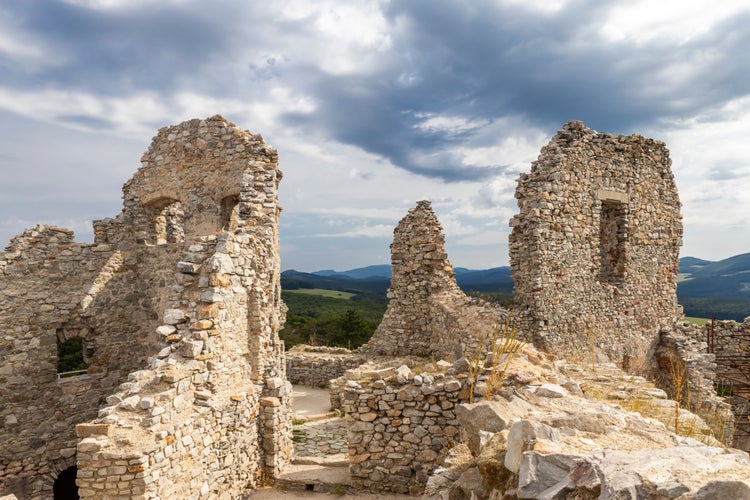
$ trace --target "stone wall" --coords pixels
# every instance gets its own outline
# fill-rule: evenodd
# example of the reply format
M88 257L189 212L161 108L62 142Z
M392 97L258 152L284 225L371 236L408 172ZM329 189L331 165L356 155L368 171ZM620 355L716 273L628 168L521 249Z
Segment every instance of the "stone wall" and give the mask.
M81 498L109 498L117 494L135 498L235 496L277 472L291 457L290 385L285 381L284 348L277 335L284 321L285 307L280 299L277 186L281 178L276 153L260 137L243 131L219 116L161 129L142 159L143 165L123 189L124 209L117 217L94 222L95 244L77 244L68 230L40 226L15 238L0 258L0 310L6 326L0 341L0 415L4 424L0 445L0 492L14 492L21 498L46 498L59 471L77 464ZM56 341L81 335L89 373L84 376L56 380Z
M708 328L713 330L713 340L710 344L710 350L718 365L716 381L720 391L725 395L732 408L738 424L734 434L734 446L744 450L750 450L750 392L750 375L747 368L750 363L750 316L742 323L731 321L717 321L707 324L701 333L706 336Z
M581 122L573 121L565 125L542 151L529 173L520 175L516 192L520 212L511 219L510 260L514 279L515 321L522 334L540 348L553 352L579 356L593 347L629 369L647 361L653 352L661 328L671 327L682 314L676 300L676 279L682 231L679 199L671 171L668 151L663 143L636 135L618 137L589 130Z
M331 380L343 376L346 371L364 364L367 358L345 348L322 346L298 345L287 351L286 355L287 363L287 378L291 383L313 387L328 387Z
M350 380L345 384L344 402L349 436L350 474L353 487L372 492L421 493L428 478L452 444L460 440L456 406L469 400L471 380L467 373L457 375L438 372L429 374L416 374L403 364L397 369L384 371L385 377L373 377L372 371L358 380Z
M731 406L724 398L717 395L715 388L717 374L716 355L707 351L704 329L688 322L679 321L671 328L661 330L659 343L655 353L655 366L652 375L655 382L683 407L702 417L712 429L715 436L728 445L732 445L732 437L735 432L736 418Z
M94 417L101 402L129 373L145 363L148 351L153 351L157 341L149 334L156 325L155 316L163 289L165 255L150 248L138 255L114 249L105 244L76 244L71 232L61 228L38 226L15 237L0 258L0 316L4 321L4 330L0 340L0 419L4 424L0 439L0 484L14 483L13 489L29 494L50 488L57 474L70 465L76 447L75 424ZM77 377L57 379L57 343L72 337L81 337L84 345L83 353L89 373Z
M456 283L453 269L445 252L443 231L428 201L420 201L399 223L394 231L394 239L391 245L392 272L391 285L388 293L389 303L383 319L368 343L361 347L361 351L369 355L384 355L395 356L412 355L454 358L458 345L462 344L466 351L473 354L479 351L489 343L497 329L503 324L506 314L503 309L475 298L469 298L460 289Z

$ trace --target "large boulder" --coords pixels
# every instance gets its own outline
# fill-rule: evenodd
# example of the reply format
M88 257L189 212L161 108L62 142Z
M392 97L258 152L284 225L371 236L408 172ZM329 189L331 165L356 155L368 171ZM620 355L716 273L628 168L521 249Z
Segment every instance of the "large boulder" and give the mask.
M465 432L468 446L474 456L479 455L482 445L488 441L492 434L509 428L516 421L526 417L529 410L533 408L529 403L519 397L514 397L510 400L501 398L470 404L462 404L457 407L457 416L460 426Z

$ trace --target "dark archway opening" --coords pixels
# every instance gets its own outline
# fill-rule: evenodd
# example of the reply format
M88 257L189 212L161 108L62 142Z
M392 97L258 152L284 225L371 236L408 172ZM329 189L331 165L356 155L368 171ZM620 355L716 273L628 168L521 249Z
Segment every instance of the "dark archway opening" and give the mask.
M60 473L55 481L53 485L53 496L54 500L79 500L78 488L76 484L77 470L77 466L71 466Z

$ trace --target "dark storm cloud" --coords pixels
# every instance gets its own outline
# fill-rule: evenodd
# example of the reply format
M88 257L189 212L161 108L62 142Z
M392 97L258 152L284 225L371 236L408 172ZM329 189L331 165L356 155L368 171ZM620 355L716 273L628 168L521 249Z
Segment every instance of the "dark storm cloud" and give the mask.
M750 20L748 11L720 23L709 33L680 44L658 38L638 44L630 41L608 42L598 31L610 5L596 1L573 1L556 13L535 13L518 6L500 6L493 2L460 2L445 0L394 0L385 13L394 28L389 58L374 75L338 76L310 70L304 78L310 82L306 87L322 105L311 115L287 115L288 123L293 126L321 127L338 140L388 158L394 164L415 173L448 181L475 180L496 175L501 165L462 166L459 158L449 150L455 145L488 146L476 137L481 127L460 133L420 129L418 117L427 114L484 118L487 126L503 116L515 116L550 133L571 119L582 119L592 128L615 133L629 133L665 120L687 118L750 92L750 58L746 58Z
M521 4L509 5L487 0L393 0L385 5L391 43L366 70L334 74L324 70L315 50L301 50L321 43L311 18L284 18L264 3L225 0L220 2L136 3L115 8L93 9L53 0L25 0L0 7L0 16L44 43L47 62L30 69L0 55L0 78L4 86L20 89L62 89L108 96L124 96L153 91L166 101L180 91L229 99L262 100L276 84L315 101L315 109L308 113L290 112L283 115L284 124L312 137L318 136L356 146L413 173L450 182L485 180L507 169L502 164L468 165L456 149L491 147L503 139L494 134L523 133L496 127L499 120L509 118L551 134L570 119L581 119L594 129L625 134L660 123L687 118L718 108L734 97L750 94L750 58L746 57L750 34L750 11L727 19L703 35L678 43L659 38L639 43L607 40L598 32L613 3L590 0L572 0L557 12L537 12ZM105 118L72 113L57 119L96 129L110 126ZM430 118L443 118L442 126L428 127Z
M20 87L71 88L107 95L116 95L145 90L169 93L196 75L189 83L199 88L210 79L214 91L222 79L220 74L210 75L216 68L212 66L232 45L249 10L243 3L222 2L221 7L211 2L186 3L181 5L156 3L145 6L139 4L109 9L92 9L59 1L39 0L26 0L1 7L0 12L16 26L43 42L49 52L44 56L51 62L43 68L28 73L16 65L2 64L0 71L6 86L12 83ZM246 41L252 32L248 30L243 36Z

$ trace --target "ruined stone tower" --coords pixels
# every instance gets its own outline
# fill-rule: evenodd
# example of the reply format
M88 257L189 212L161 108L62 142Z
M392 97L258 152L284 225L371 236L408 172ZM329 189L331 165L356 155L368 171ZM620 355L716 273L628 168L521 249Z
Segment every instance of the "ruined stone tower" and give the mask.
M392 275L388 296L390 300L383 319L368 343L361 349L365 352L380 355L413 355L436 356L452 359L458 345L463 343L468 352L474 352L488 343L505 313L502 309L479 300L467 297L456 284L454 272L443 247L445 239L439 222L432 209L429 201L419 201L399 223L394 230L394 238L391 245Z
M243 131L220 116L159 129L137 172L123 187L124 209L117 217L94 222L95 243L75 243L69 230L39 225L15 238L0 256L0 313L5 328L0 339L0 469L0 493L13 492L21 498L48 498L64 477L78 479L80 498L144 498L235 497L257 485L262 475L273 476L291 456L290 386L285 380L284 350L277 333L284 321L285 308L280 298L277 187L281 178L277 155L259 136ZM86 371L65 379L58 375L57 344L80 336Z
M637 135L616 137L587 129L582 122L572 121L565 125L542 151L529 173L520 175L516 192L520 213L511 219L510 259L515 285L515 320L523 335L546 351L580 355L596 348L629 369L641 363L657 341L660 328L671 326L682 313L676 299L676 280L682 231L679 199L671 170L668 150L663 143Z

